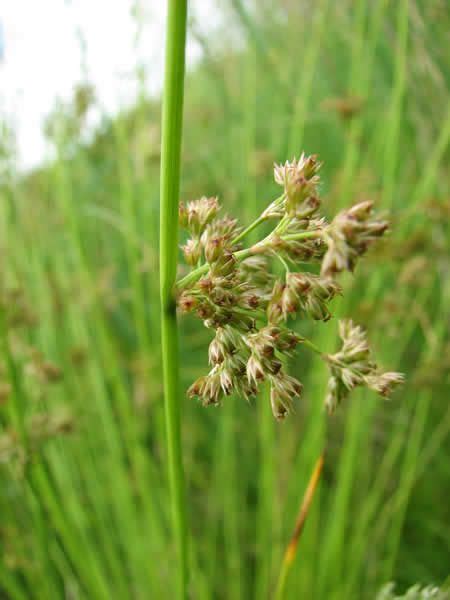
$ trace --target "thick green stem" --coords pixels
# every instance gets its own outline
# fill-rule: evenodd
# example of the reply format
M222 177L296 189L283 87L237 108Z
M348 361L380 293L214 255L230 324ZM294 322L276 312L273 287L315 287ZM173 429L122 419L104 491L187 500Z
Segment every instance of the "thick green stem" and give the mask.
M160 227L160 275L162 351L168 462L174 536L176 540L178 563L174 568L178 581L178 598L183 599L188 598L188 538L181 442L178 337L174 291L178 251L178 212L180 177L180 165L184 80L187 4L186 0L168 0L165 71L163 98L161 156Z

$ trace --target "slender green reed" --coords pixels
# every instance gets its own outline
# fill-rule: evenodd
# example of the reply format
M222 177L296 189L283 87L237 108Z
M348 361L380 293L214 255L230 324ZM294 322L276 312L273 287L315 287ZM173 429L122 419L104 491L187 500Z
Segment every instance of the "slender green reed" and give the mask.
M188 598L188 554L187 513L185 504L184 475L181 444L178 339L175 301L173 295L177 264L178 242L178 210L180 179L180 165L184 84L187 0L169 0L166 33L166 54L162 122L160 198L160 273L161 327L164 391L169 475L171 494L173 529L177 544L178 560L178 598Z

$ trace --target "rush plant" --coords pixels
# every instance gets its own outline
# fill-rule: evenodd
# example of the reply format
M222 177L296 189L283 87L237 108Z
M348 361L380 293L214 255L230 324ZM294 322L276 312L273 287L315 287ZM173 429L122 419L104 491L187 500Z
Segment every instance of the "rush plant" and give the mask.
M178 551L178 598L186 598L188 594L188 543L186 511L184 496L184 475L182 458L180 424L178 337L176 318L176 307L173 295L177 264L177 255L178 223L177 214L180 180L180 164L184 83L187 0L169 0L168 7L166 38L166 56L163 101L161 153L160 226L160 289L161 311L161 332L166 431L168 455L168 470L170 485L173 527Z
M199 398L204 405L218 405L225 396L235 393L247 399L256 395L261 384L267 380L270 385L270 400L275 419L283 419L292 409L295 399L302 395L303 384L287 372L287 361L299 346L318 353L329 367L330 374L325 402L328 412L332 413L356 386L366 386L386 398L403 379L402 373L382 371L373 359L365 331L351 320L339 321L340 348L333 354L325 354L308 339L291 328L290 321L298 316L327 322L331 316L330 302L343 291L337 277L344 271L353 271L358 260L387 230L389 222L373 213L372 201L361 202L341 212L330 223L320 214L319 177L320 164L315 156L302 154L300 159L274 166L274 179L283 189L281 195L269 204L259 217L244 230L235 219L221 215L217 198L204 197L179 206L180 224L190 235L182 249L185 259L192 270L178 282L178 303L181 311L195 313L214 334L208 352L210 371L190 385L188 396ZM245 249L242 242L246 235L265 222L273 224L270 233ZM283 275L279 276L271 266L274 258L282 265Z

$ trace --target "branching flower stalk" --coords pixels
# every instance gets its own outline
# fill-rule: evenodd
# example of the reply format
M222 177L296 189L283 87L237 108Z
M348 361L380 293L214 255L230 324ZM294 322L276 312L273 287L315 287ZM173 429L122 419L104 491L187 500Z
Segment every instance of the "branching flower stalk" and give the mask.
M283 189L282 194L268 205L259 217L245 229L239 227L237 220L221 214L217 198L203 198L179 205L180 226L190 234L182 248L185 260L192 270L177 283L178 303L181 312L194 312L215 335L210 345L208 356L211 370L191 385L187 395L199 398L204 405L219 405L224 396L236 393L247 399L255 395L263 381L269 381L272 411L276 419L283 419L292 409L294 400L302 394L303 384L287 372L286 363L299 345L318 353L329 367L330 375L325 405L330 414L356 386L365 386L386 397L404 380L400 373L382 372L373 359L364 330L348 319L338 323L342 346L335 354L324 354L312 342L291 329L287 323L297 316L327 322L331 316L330 302L343 291L337 280L342 271L353 271L358 260L388 228L388 222L373 213L373 204L369 201L361 202L340 213L329 223L320 213L319 178L320 164L315 156L302 154L300 158L274 167L274 179ZM274 224L270 233L248 248L241 247L245 236L266 221ZM281 279L270 270L271 259L277 259L284 267L284 275Z

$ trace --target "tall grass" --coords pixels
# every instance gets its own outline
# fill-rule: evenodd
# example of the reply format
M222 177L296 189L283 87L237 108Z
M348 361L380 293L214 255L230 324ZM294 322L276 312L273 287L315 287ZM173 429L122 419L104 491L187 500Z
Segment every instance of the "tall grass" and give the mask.
M326 445L328 458L285 586L285 598L370 599L386 580L397 579L400 589L417 581L439 581L448 574L448 511L440 500L447 490L450 419L448 408L448 262L450 233L448 225L449 63L445 51L449 17L438 2L285 2L282 13L263 0L257 4L233 1L223 9L223 25L213 37L201 36L202 26L193 28L205 51L205 58L186 78L181 197L185 199L222 192L221 203L250 223L273 192L271 165L303 150L319 153L323 162L323 195L332 215L339 206L368 195L393 214L392 233L374 263L369 256L348 283L352 291L336 309L336 317L352 315L368 327L381 362L406 372L408 384L391 403L382 404L370 395L357 395L325 426L322 405L325 375L320 362L301 355L291 367L309 392L292 417L281 426L274 422L264 395L251 405L229 399L221 409L207 410L184 399L183 389L203 371L208 332L187 319L178 322L181 362L175 409L183 408L182 444L188 491L183 507L190 515L190 588L195 598L268 598L273 594L282 559L313 465ZM49 139L56 160L22 180L9 163L0 191L2 383L9 383L12 391L0 407L0 545L0 589L6 598L173 598L185 572L174 560L182 526L172 536L172 496L167 485L157 266L157 247L161 108L158 101L141 101L138 107L103 121L91 144L82 144L84 121L75 121L75 104L58 116L59 134ZM324 330L319 325L306 332L326 351L336 347L331 323ZM62 378L51 381L44 374L33 348L61 368ZM166 293L174 276L176 235L160 245L170 244ZM67 427L54 427L64 410L70 416ZM42 418L47 414L47 435L44 440ZM176 195L172 189L172 226Z
M173 528L176 536L178 555L177 569L179 580L178 594L180 598L187 598L188 590L188 554L187 523L184 485L183 455L180 429L181 425L178 332L174 291L178 258L178 215L182 126L187 5L186 1L171 0L168 4L166 43L166 60L163 98L161 156L160 225L160 274L162 354L169 475L172 503Z

